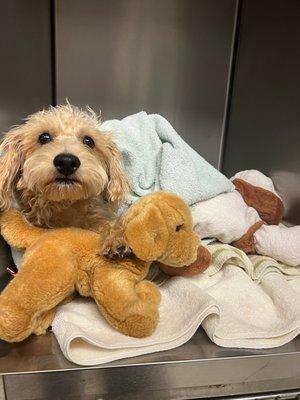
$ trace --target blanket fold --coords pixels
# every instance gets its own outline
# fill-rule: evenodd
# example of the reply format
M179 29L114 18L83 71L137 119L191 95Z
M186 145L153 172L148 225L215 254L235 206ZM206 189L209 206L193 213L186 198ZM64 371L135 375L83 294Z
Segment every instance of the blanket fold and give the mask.
M160 308L160 321L154 334L148 338L138 339L125 336L115 330L107 324L92 301L80 299L64 305L59 308L53 324L53 330L64 354L69 360L81 365L94 365L128 357L170 349L181 345L190 339L201 324L213 342L221 346L230 347L267 348L283 345L293 339L300 331L300 269L286 266L267 257L259 256L248 257L242 251L231 246L217 243L208 245L214 262L205 273L189 278L175 277L163 280L158 270L152 274L152 279L161 283L162 302Z
M163 190L172 192L183 198L190 205L211 198L221 193L233 191L234 187L231 181L211 165L195 151L181 138L168 121L158 114L148 114L144 111L119 120L112 120L104 122L101 126L101 130L113 132L119 148L123 156L124 166L129 177L133 193L130 200L129 204L138 198L154 191Z

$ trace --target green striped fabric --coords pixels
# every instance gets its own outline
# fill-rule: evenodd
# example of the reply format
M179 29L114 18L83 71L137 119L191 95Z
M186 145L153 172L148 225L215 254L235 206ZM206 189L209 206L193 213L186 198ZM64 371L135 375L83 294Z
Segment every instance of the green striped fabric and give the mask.
M203 273L209 276L212 276L220 271L224 267L228 265L235 266L242 269L255 281L260 282L266 274L273 272L284 274L288 280L289 279L299 276L300 278L300 267L292 267L281 263L267 256L253 255L248 256L242 251L234 247L227 244L217 243L206 245L212 256L212 260L211 264L205 272ZM146 279L153 281L159 286L163 285L170 277L168 276L160 270L157 264L153 263Z

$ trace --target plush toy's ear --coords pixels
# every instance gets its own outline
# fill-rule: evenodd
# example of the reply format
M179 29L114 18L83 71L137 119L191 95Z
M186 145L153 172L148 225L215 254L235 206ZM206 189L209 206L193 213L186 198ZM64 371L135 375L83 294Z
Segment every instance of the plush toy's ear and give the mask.
M127 222L125 232L127 242L135 255L141 260L150 262L158 259L165 251L169 237L169 233L164 219L158 207L152 204L148 204L137 213Z

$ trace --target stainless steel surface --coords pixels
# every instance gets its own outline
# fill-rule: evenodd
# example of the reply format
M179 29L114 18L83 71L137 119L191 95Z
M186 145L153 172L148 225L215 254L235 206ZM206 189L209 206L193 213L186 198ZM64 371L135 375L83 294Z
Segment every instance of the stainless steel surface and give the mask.
M86 2L79 0L56 1L57 89L58 102L64 102L66 97L73 103L81 105L88 104L97 110L101 108L103 119L118 118L143 110L164 115L191 145L212 163L217 165L221 138L234 19L236 2L232 0L92 0Z
M298 391L289 391L287 392L281 392L265 394L261 395L245 396L236 396L230 399L235 400L293 400L291 399L299 400L300 396L300 392ZM218 398L218 400L226 399L222 397L220 397L222 398ZM228 397L225 398L228 399Z
M0 352L0 373L4 374L6 392L8 399L62 399L69 400L102 398L107 399L140 399L142 394L144 399L162 399L205 398L217 396L237 395L273 391L295 390L300 388L300 338L280 348L269 350L225 349L214 345L200 329L189 342L177 349L123 360L100 366L85 368L72 364L63 357L54 338L51 334L41 337L34 337L21 344L13 345L1 343Z
M8 129L11 125L20 123L21 119L43 107L51 103L51 70L50 47L50 20L49 16L50 6L48 0L32 0L28 1L18 0L11 0L7 1L1 1L0 24L0 52L1 56L0 69L0 133Z
M4 386L3 377L0 377L0 400L7 400L5 399L5 395Z
M242 7L238 54L234 81L224 166L225 173L231 176L234 172L244 169L255 168L261 170L271 176L284 200L286 208L286 219L291 223L300 224L300 117L299 111L300 97L300 48L299 44L300 30L300 2L296 0L291 0L287 2L283 0L245 0Z

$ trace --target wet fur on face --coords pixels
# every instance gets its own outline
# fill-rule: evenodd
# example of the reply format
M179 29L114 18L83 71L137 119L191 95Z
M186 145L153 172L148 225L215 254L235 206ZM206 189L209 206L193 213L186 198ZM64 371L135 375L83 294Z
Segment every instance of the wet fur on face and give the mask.
M89 109L85 111L69 104L62 106L52 107L29 116L24 124L16 127L6 134L1 146L0 171L0 210L8 209L15 200L34 224L47 226L68 225L73 223L69 221L58 223L53 220L61 218L65 220L73 218L72 210L85 213L85 223L74 224L89 226L88 217L95 218L104 207L104 203L113 206L118 204L125 200L129 187L122 167L121 156L111 133L101 131L100 123L95 113ZM72 154L80 159L80 167L72 174L66 177L61 174L54 165L53 161L56 156L63 153ZM51 141L41 144L39 138L42 133L49 133ZM95 144L92 148L82 141L87 137L91 138Z

